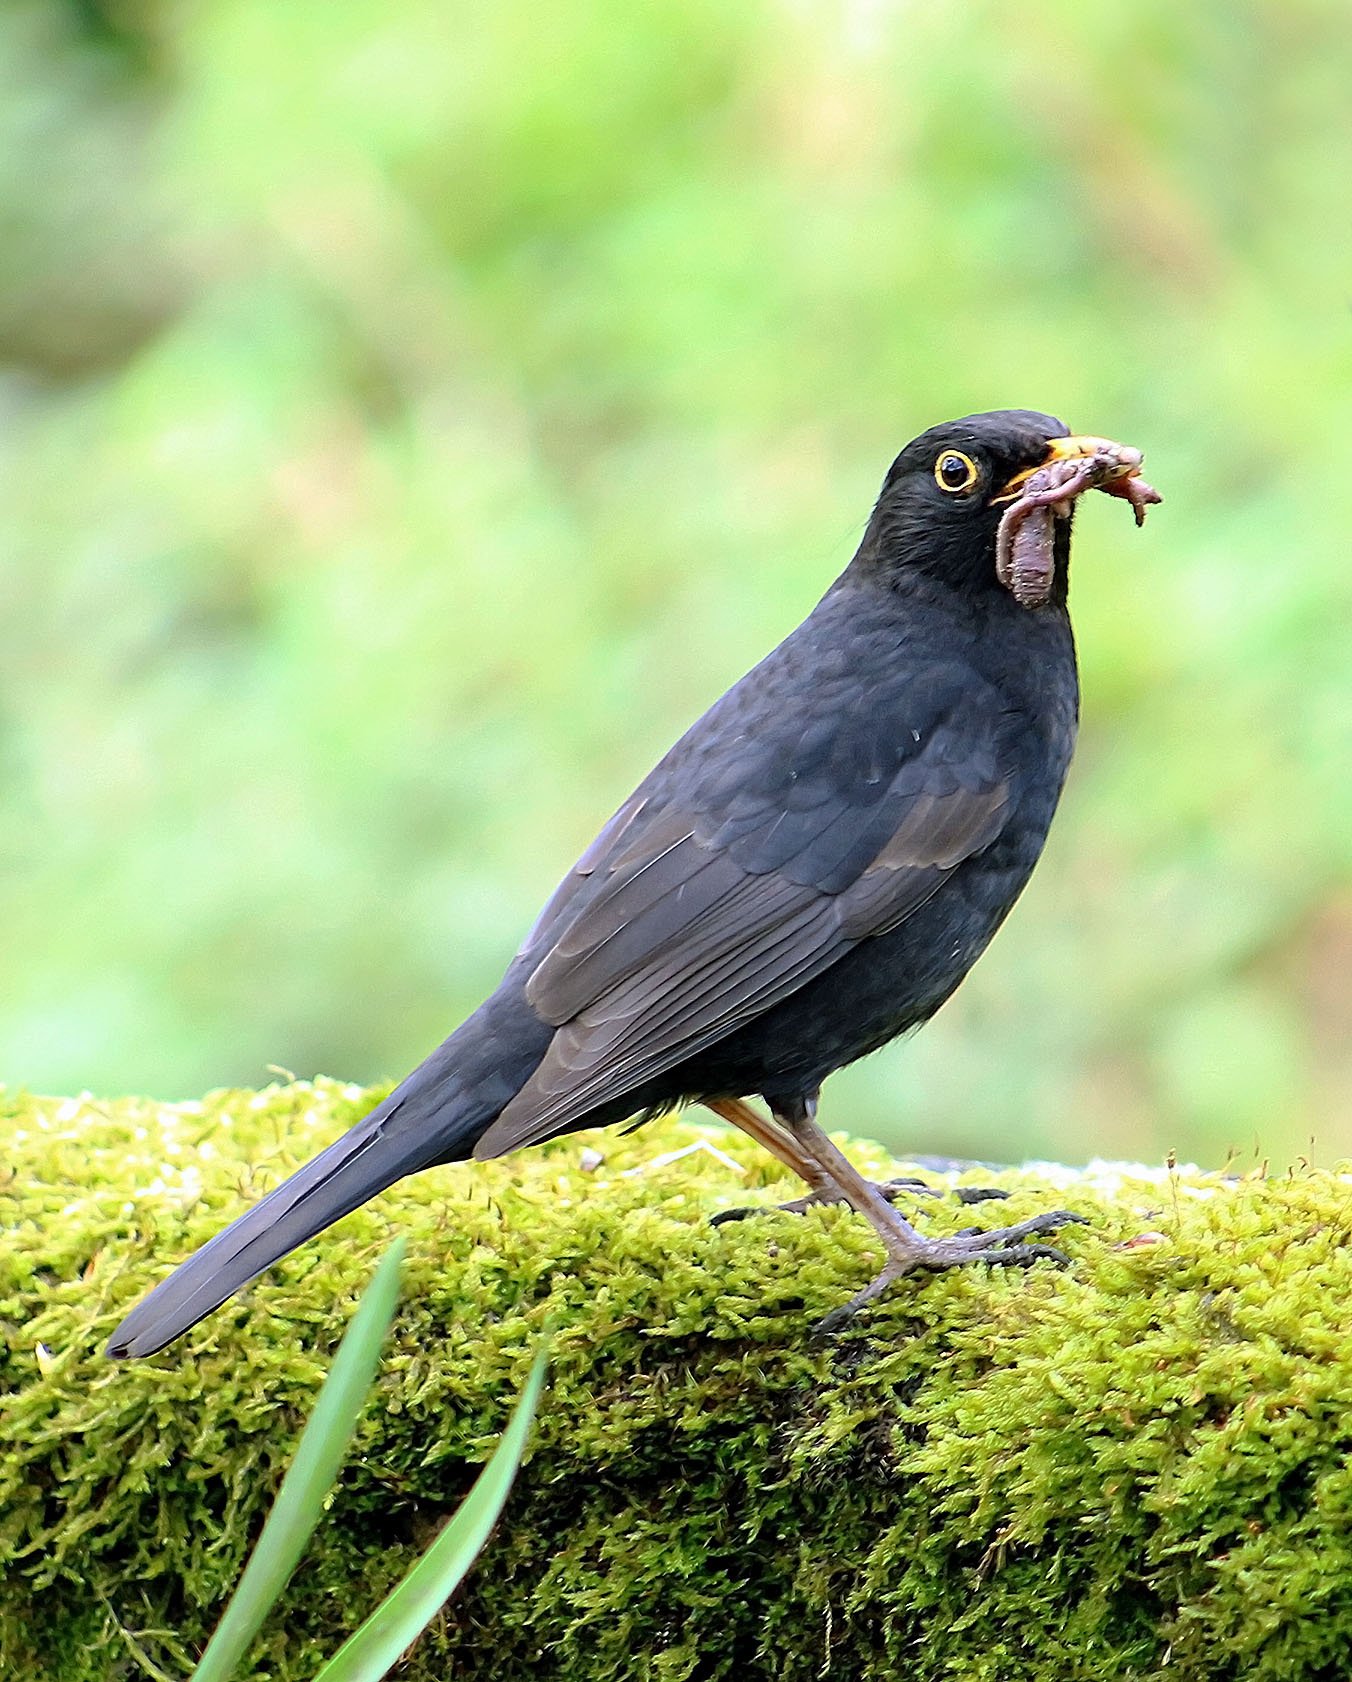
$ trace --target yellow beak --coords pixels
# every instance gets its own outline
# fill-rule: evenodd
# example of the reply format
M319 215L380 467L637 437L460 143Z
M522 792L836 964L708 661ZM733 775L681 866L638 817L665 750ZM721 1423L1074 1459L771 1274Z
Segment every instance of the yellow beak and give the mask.
M992 501L998 503L1015 500L1023 486L1034 473L1053 463L1081 460L1093 457L1115 458L1115 464L1107 475L1109 480L1125 478L1139 471L1144 457L1139 450L1107 439L1090 435L1074 435L1049 439L1047 453L1041 462L1014 475Z

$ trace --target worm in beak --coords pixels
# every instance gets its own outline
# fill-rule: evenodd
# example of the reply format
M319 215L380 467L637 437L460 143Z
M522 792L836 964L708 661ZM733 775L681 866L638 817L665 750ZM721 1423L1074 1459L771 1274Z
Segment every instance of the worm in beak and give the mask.
M1093 488L1124 499L1132 506L1137 526L1143 523L1147 506L1163 501L1159 493L1140 477L1141 451L1103 439L1077 436L1050 440L1045 462L1012 478L996 501L1009 503L998 526L996 542L996 576L1023 607L1040 608L1049 600L1054 580L1054 524L1056 517L1067 517L1077 497Z

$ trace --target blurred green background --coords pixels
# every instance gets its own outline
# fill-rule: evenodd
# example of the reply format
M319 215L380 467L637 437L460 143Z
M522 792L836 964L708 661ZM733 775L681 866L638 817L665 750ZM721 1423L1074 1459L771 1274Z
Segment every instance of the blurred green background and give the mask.
M1106 498L1081 511L1073 596L1085 687L1085 731L1062 814L1034 884L974 977L929 1030L833 1082L827 1121L912 1147L993 1156L1336 1156L1352 1150L1352 216L1352 7L1287 0L1095 7L798 0L495 0L8 2L0 32L0 1080L41 1090L141 1091L167 1098L268 1078L268 1064L365 1080L402 1074L480 999L557 877L671 738L801 616L849 557L890 456L925 425L981 407L1034 406L1141 446L1167 500L1142 533Z

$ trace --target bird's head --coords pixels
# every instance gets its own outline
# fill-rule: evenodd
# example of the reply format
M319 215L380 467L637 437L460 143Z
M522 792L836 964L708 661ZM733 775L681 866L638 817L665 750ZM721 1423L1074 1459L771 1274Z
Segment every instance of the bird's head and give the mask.
M1140 523L1146 505L1162 499L1140 478L1141 452L1102 438L1072 434L1060 419L1034 411L1008 410L973 415L930 428L905 447L889 470L855 564L892 582L922 572L966 593L1008 592L1024 607L1065 602L1071 521L1076 500L1086 489L1097 488L1130 501Z

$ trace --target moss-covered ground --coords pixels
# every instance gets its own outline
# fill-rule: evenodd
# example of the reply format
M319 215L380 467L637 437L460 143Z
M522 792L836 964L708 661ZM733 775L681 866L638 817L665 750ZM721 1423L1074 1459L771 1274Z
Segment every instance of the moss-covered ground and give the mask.
M477 1572L406 1662L405 1678L839 1682L1241 1678L1341 1682L1352 1672L1352 1201L1345 1176L1301 1170L1277 1178L1001 1172L1007 1204L922 1203L920 1218L933 1231L1069 1206L1091 1221L1064 1234L1070 1269L968 1270L904 1284L830 1345L809 1342L808 1324L865 1281L877 1258L865 1224L840 1209L710 1226L719 1208L797 1194L751 1143L692 1116L421 1176L357 1212L155 1359L117 1366L101 1354L115 1321L168 1266L362 1111L367 1094L319 1081L174 1105L0 1097L0 1560L0 1676L56 1682L183 1677L239 1572L360 1289L395 1231L411 1236L405 1290L378 1386L329 1514L257 1650L255 1677L304 1680L405 1569L490 1453L548 1319L556 1325L552 1378L531 1457ZM721 1151L663 1157L701 1139ZM855 1151L875 1171L889 1166L875 1148Z

